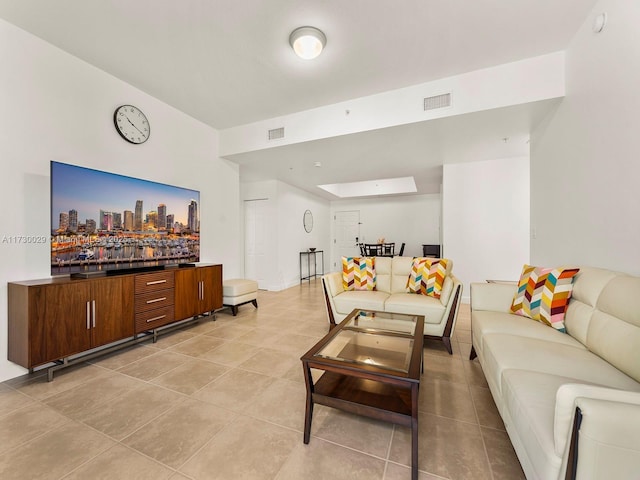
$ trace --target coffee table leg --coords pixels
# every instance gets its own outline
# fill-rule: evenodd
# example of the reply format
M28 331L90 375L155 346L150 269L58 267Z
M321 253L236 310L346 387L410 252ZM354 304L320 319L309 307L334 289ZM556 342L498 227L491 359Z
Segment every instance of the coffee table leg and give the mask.
M303 440L304 444L308 444L310 440L310 434L313 412L313 402L312 398L313 390L313 384L310 370L307 363L303 361L303 366L306 388L306 397L305 420Z

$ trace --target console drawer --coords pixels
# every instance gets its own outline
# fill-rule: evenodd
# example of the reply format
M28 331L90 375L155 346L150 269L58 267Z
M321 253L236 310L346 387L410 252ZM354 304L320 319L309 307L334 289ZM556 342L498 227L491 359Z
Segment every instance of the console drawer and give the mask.
M137 275L135 278L135 294L137 295L160 290L170 289L174 288L174 271L163 271L159 272Z
M139 333L148 330L154 329L170 323L174 321L174 309L172 305L161 308L157 308L148 311L137 313L135 322L136 324L136 333Z
M165 289L137 295L135 297L135 310L136 314L142 312L159 308L163 308L174 304L174 289Z

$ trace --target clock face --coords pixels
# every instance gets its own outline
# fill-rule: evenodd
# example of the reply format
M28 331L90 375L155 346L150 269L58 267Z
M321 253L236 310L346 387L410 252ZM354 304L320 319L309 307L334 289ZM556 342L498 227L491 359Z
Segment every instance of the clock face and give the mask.
M114 115L114 122L116 129L121 136L130 143L139 144L143 143L149 138L150 132L150 127L147 119L143 112L136 107L131 105L122 105L115 110Z

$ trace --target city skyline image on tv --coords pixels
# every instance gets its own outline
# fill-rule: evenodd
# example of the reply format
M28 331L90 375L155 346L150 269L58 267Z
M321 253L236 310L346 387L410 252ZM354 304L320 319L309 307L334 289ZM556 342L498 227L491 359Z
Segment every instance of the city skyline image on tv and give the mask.
M117 268L146 266L199 260L199 191L53 161L51 165L51 196L52 274L90 270L106 270Z

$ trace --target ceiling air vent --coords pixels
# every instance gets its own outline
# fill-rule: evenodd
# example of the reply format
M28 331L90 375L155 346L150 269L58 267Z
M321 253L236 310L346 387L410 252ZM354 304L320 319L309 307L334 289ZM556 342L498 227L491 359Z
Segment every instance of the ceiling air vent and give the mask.
M272 140L284 138L284 127L268 130L268 140Z
M427 111L451 106L451 93L443 94L424 98L424 111Z

